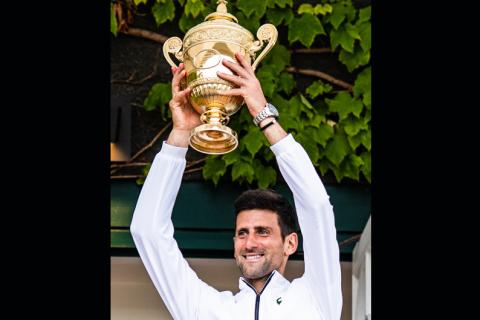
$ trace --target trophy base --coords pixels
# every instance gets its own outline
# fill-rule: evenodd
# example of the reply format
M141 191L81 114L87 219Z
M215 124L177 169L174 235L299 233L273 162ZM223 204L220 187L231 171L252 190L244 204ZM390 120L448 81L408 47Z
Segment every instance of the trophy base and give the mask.
M202 153L215 155L228 153L236 149L238 145L238 138L236 132L226 126L219 123L213 124L203 124L193 129L190 135L190 146L194 149Z

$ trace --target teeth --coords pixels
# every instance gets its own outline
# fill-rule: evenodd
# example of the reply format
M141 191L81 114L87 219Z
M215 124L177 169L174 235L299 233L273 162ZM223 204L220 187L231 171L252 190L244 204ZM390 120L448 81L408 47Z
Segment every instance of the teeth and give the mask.
M251 256L246 256L246 259L249 260L255 260L260 258L262 256L260 255L255 255Z

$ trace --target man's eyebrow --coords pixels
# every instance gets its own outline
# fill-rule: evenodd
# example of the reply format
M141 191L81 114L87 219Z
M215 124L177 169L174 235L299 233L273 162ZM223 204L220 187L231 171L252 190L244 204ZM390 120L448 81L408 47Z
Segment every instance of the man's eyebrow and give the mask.
M268 230L272 230L272 228L268 226L255 226L254 228L256 231L265 229Z
M238 233L242 231L248 232L248 228L243 227L243 228L238 229L237 232Z

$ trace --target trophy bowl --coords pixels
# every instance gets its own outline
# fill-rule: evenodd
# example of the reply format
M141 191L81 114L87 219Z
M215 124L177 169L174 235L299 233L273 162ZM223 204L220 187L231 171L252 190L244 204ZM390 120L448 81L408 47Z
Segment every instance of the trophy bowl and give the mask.
M229 96L218 94L218 91L229 90L237 86L217 76L217 71L232 75L232 71L222 64L222 59L237 62L234 54L238 52L251 64L254 71L258 64L271 49L277 40L278 32L273 24L264 24L257 31L257 41L251 32L239 25L236 17L228 13L226 7L226 1L219 0L216 12L207 15L204 21L188 30L183 40L178 37L172 37L166 40L163 46L163 53L168 63L172 66L177 66L170 57L171 53L180 61L184 63L187 76L183 87L190 86L192 90L189 97L190 104L200 116L202 123L191 131L189 143L191 147L200 152L207 154L224 154L235 150L238 145L238 136L236 132L227 126L231 116L240 109L244 102L242 96ZM264 48L256 58L256 53L263 47Z

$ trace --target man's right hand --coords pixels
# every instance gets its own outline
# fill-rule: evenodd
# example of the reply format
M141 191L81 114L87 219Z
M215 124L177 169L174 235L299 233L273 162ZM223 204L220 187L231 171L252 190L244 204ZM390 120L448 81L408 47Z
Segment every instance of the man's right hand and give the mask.
M181 81L186 78L186 71L182 62L177 69L177 67L172 67L173 78L172 81L172 98L169 102L169 107L171 111L172 115L173 128L167 140L167 143L173 145L181 147L188 147L190 133L192 129L201 124L200 115L194 110L189 101L188 98L192 88L188 87L182 90L181 85Z

